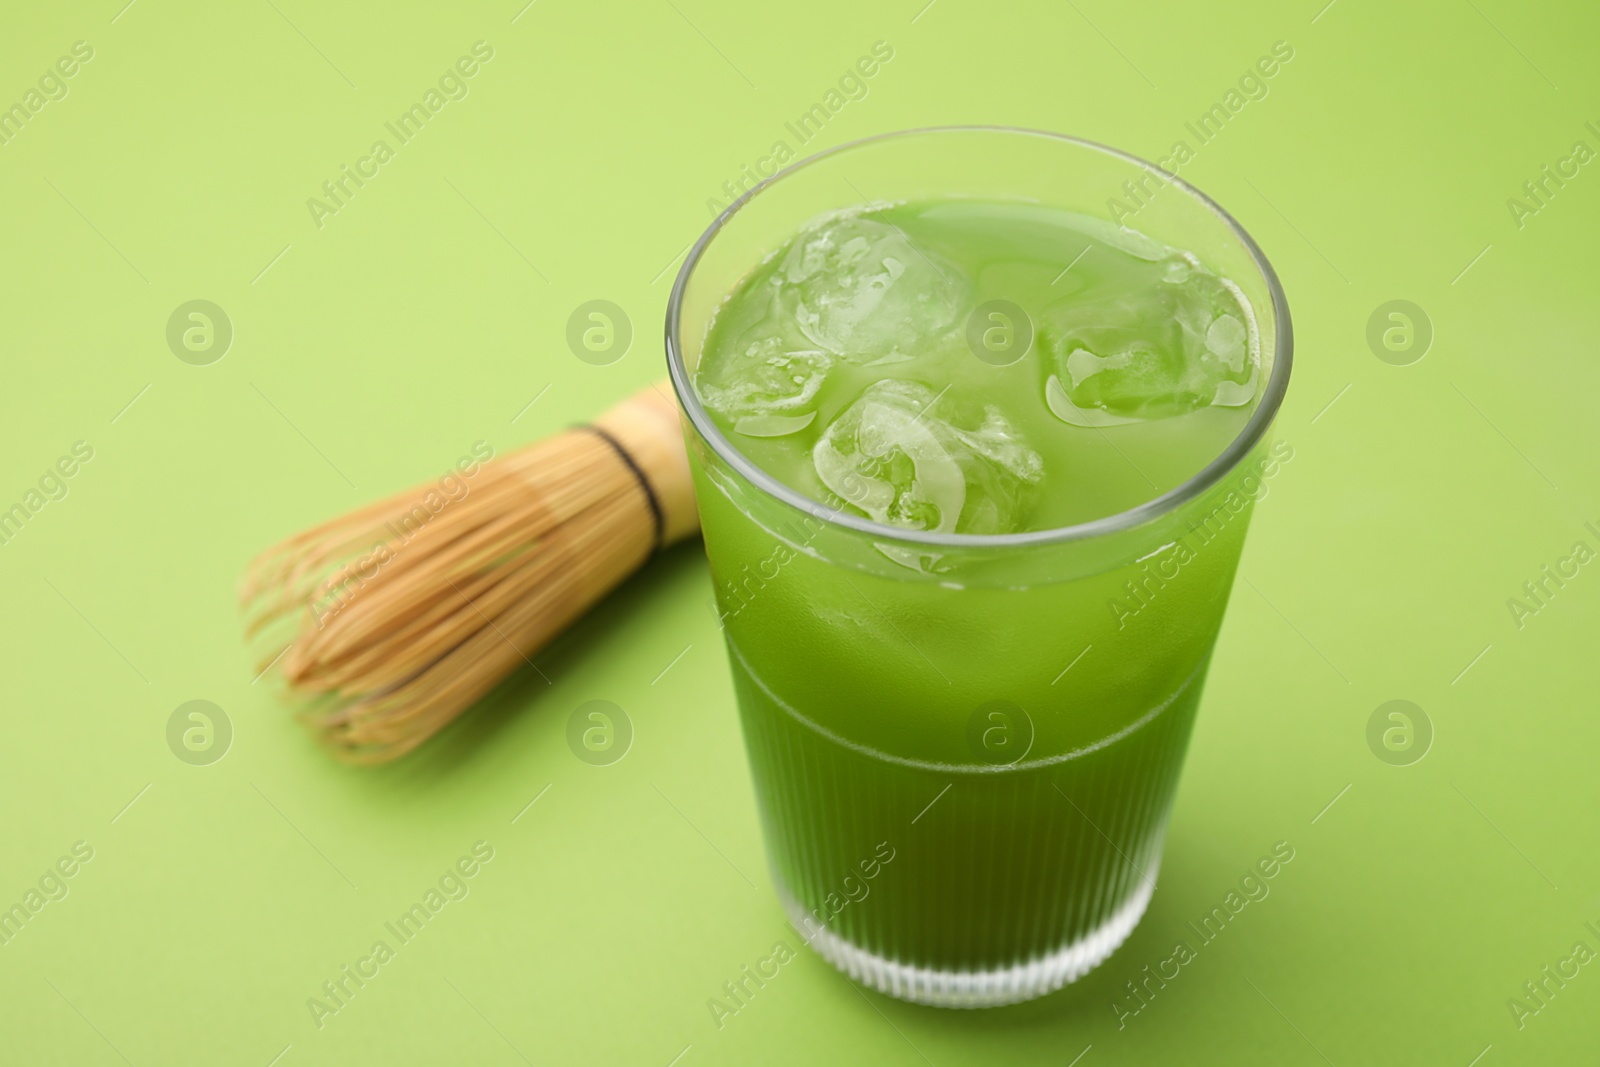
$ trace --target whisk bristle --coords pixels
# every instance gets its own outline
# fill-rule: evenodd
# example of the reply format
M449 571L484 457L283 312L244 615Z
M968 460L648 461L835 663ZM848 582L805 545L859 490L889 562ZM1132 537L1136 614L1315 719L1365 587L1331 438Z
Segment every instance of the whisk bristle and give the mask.
M260 673L277 669L306 721L341 758L358 763L384 762L406 754L454 719L519 667L532 666L535 653L643 563L658 547L694 533L697 522L675 404L662 386L651 386L615 407L590 426L574 429L495 459L481 451L444 480L407 490L289 538L254 560L240 585L247 634L268 643Z

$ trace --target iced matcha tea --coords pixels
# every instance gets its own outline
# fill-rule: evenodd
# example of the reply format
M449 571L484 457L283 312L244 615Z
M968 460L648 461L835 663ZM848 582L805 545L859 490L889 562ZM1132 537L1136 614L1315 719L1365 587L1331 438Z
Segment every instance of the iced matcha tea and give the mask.
M1055 989L1104 959L1137 923L1155 886L1165 822L1253 502L1287 453L1264 436L1287 374L1287 322L1275 281L1244 233L1187 187L1170 184L1149 232L1087 209L1097 188L1140 163L1078 141L1005 131L959 129L881 138L802 164L730 211L690 258L669 314L669 357L688 418L705 537L776 888L801 936L844 970L882 990L923 1002L973 1006L1019 1000ZM973 167L972 149L1033 163L1038 197L1023 174ZM1061 195L1052 152L1084 155L1077 195Z

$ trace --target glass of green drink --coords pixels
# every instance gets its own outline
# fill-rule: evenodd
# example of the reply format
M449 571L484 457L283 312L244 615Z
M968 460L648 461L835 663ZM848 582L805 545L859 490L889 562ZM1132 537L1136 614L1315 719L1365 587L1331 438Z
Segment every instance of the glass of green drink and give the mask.
M1122 152L1065 136L986 127L891 133L798 162L748 192L717 219L687 257L668 304L666 353L685 423L706 545L774 881L788 918L811 946L859 981L912 1002L973 1007L1016 1002L1050 992L1102 962L1136 926L1152 894L1180 767L1254 503L1292 450L1268 437L1290 373L1291 331L1285 296L1259 247L1219 206L1171 174Z

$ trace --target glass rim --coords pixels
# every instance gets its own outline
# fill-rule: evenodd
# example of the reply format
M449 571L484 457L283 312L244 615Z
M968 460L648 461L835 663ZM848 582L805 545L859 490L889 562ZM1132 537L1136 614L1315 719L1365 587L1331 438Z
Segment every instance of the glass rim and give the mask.
M898 130L849 141L796 161L764 179L736 199L716 217L691 248L675 278L665 314L665 343L669 373L679 403L694 430L728 466L761 492L825 522L885 540L955 549L977 549L1037 546L1099 537L1139 527L1184 505L1222 481L1264 437L1283 401L1292 363L1293 335L1287 299L1276 273L1259 245L1232 215L1194 185L1140 157L1101 143L1051 131L992 125L951 125ZM722 432L704 408L687 370L679 337L682 321L682 303L692 272L713 239L744 205L777 181L824 160L858 148L899 139L953 133L1013 134L1048 139L1106 154L1156 175L1164 183L1171 183L1221 219L1246 250L1270 293L1276 327L1272 370L1257 407L1238 435L1211 461L1179 485L1132 508L1085 522L1047 529L1001 534L942 533L893 527L831 507L783 483L746 457Z

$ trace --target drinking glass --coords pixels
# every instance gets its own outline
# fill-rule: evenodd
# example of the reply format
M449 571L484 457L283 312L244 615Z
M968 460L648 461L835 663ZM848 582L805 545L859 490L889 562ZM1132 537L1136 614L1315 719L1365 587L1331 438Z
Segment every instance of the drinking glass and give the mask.
M974 1007L1020 1001L1052 991L1098 965L1130 934L1151 899L1180 768L1254 504L1285 454L1268 437L1291 370L1291 328L1285 297L1260 248L1222 208L1174 175L1133 156L1089 141L1036 131L969 127L905 131L855 142L796 163L747 192L716 219L687 256L671 293L666 324L667 361L683 414L705 540L774 886L791 923L814 949L857 980L896 997L929 1004ZM872 203L959 198L1022 201L1112 219L1193 254L1242 292L1259 333L1262 364L1249 421L1220 454L1194 456L1188 480L1127 511L1062 528L983 536L908 530L879 524L804 496L753 464L709 417L692 383L712 316L752 269L817 215Z

